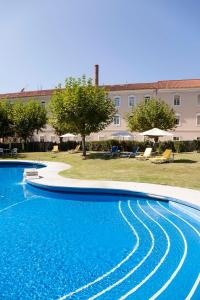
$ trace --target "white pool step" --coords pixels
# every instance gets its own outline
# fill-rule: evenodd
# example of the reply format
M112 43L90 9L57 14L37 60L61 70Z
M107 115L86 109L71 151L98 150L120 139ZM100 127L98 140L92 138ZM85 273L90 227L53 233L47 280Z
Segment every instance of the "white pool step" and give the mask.
M24 175L23 173L24 178L38 179L39 178L38 169L34 168L27 168L25 169L24 170Z

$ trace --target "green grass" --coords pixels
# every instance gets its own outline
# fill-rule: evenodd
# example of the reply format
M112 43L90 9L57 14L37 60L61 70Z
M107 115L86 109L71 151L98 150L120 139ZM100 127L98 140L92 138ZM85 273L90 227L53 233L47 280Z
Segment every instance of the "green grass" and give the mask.
M90 153L85 161L80 154L70 154L66 152L62 152L55 154L44 152L38 152L36 153L27 153L19 154L18 159L25 159L41 161L45 160L48 161L56 161L68 163L72 166L72 168L61 172L60 174L65 177L84 179L111 180L124 181L131 181L153 183L198 189L200 189L200 153L191 153L175 154L175 159L174 163L158 164L153 164L149 161L138 161L133 158L129 159L125 158L105 159L100 153Z

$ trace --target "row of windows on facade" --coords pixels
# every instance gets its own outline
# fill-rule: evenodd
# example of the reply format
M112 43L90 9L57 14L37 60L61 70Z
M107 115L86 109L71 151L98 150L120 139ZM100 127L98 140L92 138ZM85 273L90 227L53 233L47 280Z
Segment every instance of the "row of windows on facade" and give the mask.
M44 135L42 136L40 136L39 139L40 142L45 142L46 140L46 136ZM54 142L58 141L57 140L56 136L51 136L50 139L50 141L54 143Z
M173 139L173 141L178 141L182 140L182 137L178 136L174 136ZM195 138L198 140L200 140L200 137L199 136Z
M120 126L121 122L121 116L117 114L113 117L113 122L115 126ZM176 114L176 126L181 126L181 116L180 114ZM199 112L196 116L196 125L199 126L200 126L200 114Z
M128 106L131 107L135 106L136 104L136 97L135 95L132 95L128 96ZM115 107L120 107L121 105L121 96L115 96L113 100ZM180 95L174 95L174 106L180 106L181 104L181 99ZM151 98L151 96L149 95L145 95L144 98L145 102L150 100ZM198 95L197 98L197 105L199 105L200 107L200 95ZM44 107L46 106L46 102L45 101L41 101L41 105ZM13 101L10 101L10 104L13 104Z
M46 142L47 141L47 137L45 136L40 136L40 142ZM182 137L178 136L173 136L173 141L179 141L183 138ZM51 136L50 141L55 143L57 141L56 136ZM200 137L195 138L198 140L200 140ZM104 136L103 141L105 138Z
M113 121L114 125L119 126L120 126L121 122L121 118L120 115L115 115L113 119ZM129 106L133 106L135 105L136 97L134 96L128 96ZM174 105L176 106L180 105L181 100L179 95L175 95L174 98ZM115 106L118 107L119 107L121 102L121 98L120 96L116 96L114 99ZM177 126L181 126L181 116L180 114L176 114L176 124ZM199 126L200 126L200 113L196 115L196 125ZM149 101L151 99L150 96L146 96L144 97L145 101ZM200 105L200 95L198 95L198 105ZM42 101L41 104L44 108L45 106L45 101Z
M132 95L130 96L128 96L128 106L131 107L132 107L136 105L136 96ZM180 106L181 104L181 96L179 95L174 95L173 102L174 106ZM115 107L120 107L121 105L121 96L115 96L113 100L114 102ZM150 100L151 98L151 96L147 95L148 96L144 96L144 98L145 102ZM200 95L198 95L197 98L197 105L199 105L200 107Z
M177 126L181 126L181 115L180 114L176 114L176 124ZM196 126L200 126L200 113L199 113L197 114L196 115Z

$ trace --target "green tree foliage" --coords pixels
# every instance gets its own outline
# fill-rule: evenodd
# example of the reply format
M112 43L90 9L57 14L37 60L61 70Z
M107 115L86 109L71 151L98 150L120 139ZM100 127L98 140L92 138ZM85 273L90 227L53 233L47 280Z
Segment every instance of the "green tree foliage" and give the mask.
M82 76L82 78L74 79L76 78L68 78L65 83L65 87L63 90L60 85L56 90L52 98L50 103L51 119L51 123L57 132L58 134L69 133L76 134L74 135L80 134L82 138L83 155L86 156L85 137L92 133L101 131L108 125L112 122L115 113L115 109L113 103L109 98L107 94L104 89L97 86L92 85L92 80L90 79L86 80L85 76Z
M142 132L156 127L157 128L164 130L176 128L175 127L176 116L174 110L166 103L160 99L154 98L152 98L152 99L145 102L145 101L139 104L135 107L134 106L130 115L128 115L128 125L131 131Z
M5 100L1 100L0 103L0 137L3 138L10 136L13 134L13 130L12 115L11 110L12 112L12 107L10 103L9 102Z
M31 100L27 102L17 101L12 105L12 120L14 128L15 134L26 142L28 138L30 138L33 134L36 129L37 133L40 129L44 128L47 122L47 113L45 108L41 106L39 102Z

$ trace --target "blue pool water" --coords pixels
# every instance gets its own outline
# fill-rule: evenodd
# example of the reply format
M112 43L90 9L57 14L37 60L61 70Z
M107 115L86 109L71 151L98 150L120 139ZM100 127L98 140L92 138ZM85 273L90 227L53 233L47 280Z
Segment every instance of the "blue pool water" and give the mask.
M56 193L38 189L22 183L24 165L18 165L0 164L0 264L1 268L0 277L0 299L127 299L200 299L199 275L200 269L200 212L179 204L172 205L167 202L160 202L146 198L117 195L88 195Z

